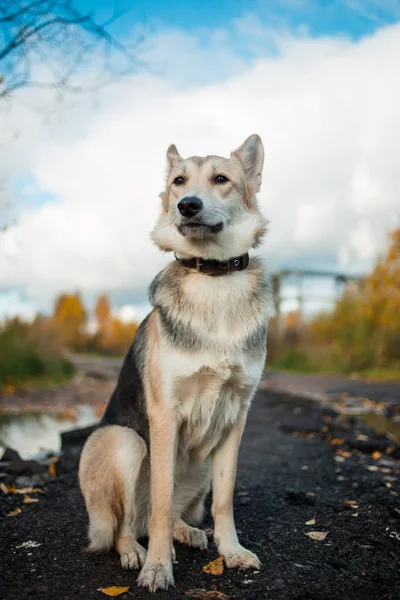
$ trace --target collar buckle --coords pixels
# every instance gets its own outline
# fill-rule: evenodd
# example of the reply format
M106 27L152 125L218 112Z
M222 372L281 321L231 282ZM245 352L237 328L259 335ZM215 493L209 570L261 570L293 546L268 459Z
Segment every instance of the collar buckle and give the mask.
M202 273L203 273L203 270L202 270L204 266L203 259L199 257L196 257L196 268L197 272Z

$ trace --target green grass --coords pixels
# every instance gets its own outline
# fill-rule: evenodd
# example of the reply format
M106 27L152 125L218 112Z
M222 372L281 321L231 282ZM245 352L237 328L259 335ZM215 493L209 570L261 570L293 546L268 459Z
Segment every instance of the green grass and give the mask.
M324 374L328 375L337 374L377 381L400 381L400 364L396 364L383 367L370 367L358 369L351 369L341 362L333 355L326 354L324 357L320 352L307 351L300 348L290 348L282 352L272 363L267 357L267 364L269 368L295 373L307 373Z
M64 357L59 349L44 342L44 340L34 336L28 327L17 322L13 322L4 326L0 331L0 389L5 389L9 386L15 386L31 382L52 383L60 383L72 377L75 371L74 366Z

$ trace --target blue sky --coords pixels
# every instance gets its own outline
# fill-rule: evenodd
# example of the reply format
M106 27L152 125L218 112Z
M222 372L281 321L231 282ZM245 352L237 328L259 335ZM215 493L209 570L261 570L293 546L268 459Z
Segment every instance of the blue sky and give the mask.
M246 14L256 14L264 26L285 29L297 32L306 31L313 36L322 36L326 35L345 36L355 40L374 31L385 24L391 24L400 19L400 3L396 0L219 0L135 0L131 3L127 0L115 3L108 0L93 1L81 0L78 5L93 12L101 17L110 15L116 5L129 11L115 25L114 30L119 33L128 34L133 23L145 24L152 32L166 27L179 28L191 31L203 28L210 29L225 28L230 21L243 18Z

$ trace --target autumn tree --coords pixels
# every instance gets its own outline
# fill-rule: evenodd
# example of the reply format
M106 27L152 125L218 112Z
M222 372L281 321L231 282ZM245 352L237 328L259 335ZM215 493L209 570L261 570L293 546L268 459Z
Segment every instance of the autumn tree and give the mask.
M387 251L376 263L372 271L359 286L347 289L336 304L332 315L317 315L310 324L310 329L315 339L329 341L340 362L345 370L350 370L389 365L400 360L400 228L389 235L389 245Z
M111 319L111 308L109 300L106 294L102 294L98 299L96 303L95 309L95 313L98 331L105 332L109 326Z
M137 330L138 326L136 322L132 322L124 323L121 319L114 317L111 322L109 331L105 341L105 348L109 354L123 355L128 349L132 342Z
M63 294L58 297L55 304L53 319L57 327L61 341L65 347L75 350L80 350L84 349L86 336L85 328L87 321L87 315L79 293L73 294Z

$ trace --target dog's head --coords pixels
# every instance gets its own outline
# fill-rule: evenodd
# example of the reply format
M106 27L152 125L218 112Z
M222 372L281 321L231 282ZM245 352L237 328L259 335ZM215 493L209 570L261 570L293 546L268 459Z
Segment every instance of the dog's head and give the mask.
M162 202L162 213L152 233L152 238L161 249L175 252L182 256L199 256L221 260L242 254L259 244L266 230L267 223L259 211L255 196L261 186L261 174L264 158L263 146L259 135L252 135L236 150L232 152L229 159L216 156L182 158L173 144L167 151L168 166L166 191L161 194Z

